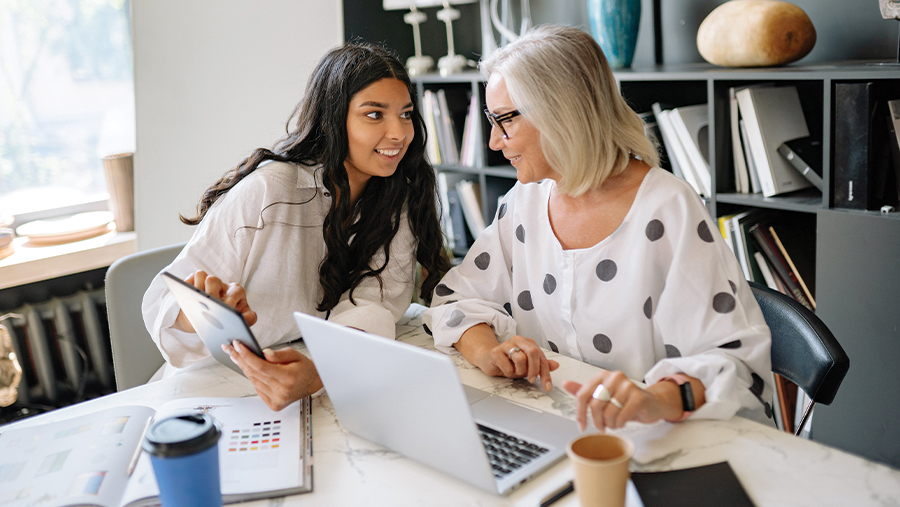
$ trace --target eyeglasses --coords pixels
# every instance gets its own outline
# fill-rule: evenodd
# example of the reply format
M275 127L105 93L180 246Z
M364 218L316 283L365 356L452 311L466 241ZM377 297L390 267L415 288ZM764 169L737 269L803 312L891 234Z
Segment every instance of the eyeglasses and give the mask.
M484 112L491 125L497 127L501 132L504 139L509 139L509 135L503 127L502 123L515 117L521 114L517 109L500 115L493 114L488 109L484 109Z

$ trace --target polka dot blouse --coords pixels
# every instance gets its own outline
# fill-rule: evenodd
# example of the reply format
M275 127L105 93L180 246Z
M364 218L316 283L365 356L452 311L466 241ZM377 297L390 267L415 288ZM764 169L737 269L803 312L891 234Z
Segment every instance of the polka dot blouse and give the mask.
M517 185L503 198L493 223L481 234L462 263L448 272L436 289L432 307L424 315L424 322L439 349L448 353L465 330L480 323L490 324L501 342L517 334L533 338L542 347L651 384L668 374L682 372L700 379L706 388L707 403L693 417L728 418L737 413L761 419L771 414L770 331L735 258L716 229L705 207L690 187L664 170L655 167L647 174L623 223L608 237L590 248L564 250L551 229L547 209L553 181Z

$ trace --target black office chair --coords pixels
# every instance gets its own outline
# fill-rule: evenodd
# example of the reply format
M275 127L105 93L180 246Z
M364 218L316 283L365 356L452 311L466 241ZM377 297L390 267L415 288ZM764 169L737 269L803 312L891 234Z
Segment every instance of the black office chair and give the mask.
M815 404L831 404L841 383L849 368L849 358L829 329L815 314L792 298L779 292L753 282L749 283L772 334L771 358L773 371L791 381L803 390L811 399L794 434L800 434Z

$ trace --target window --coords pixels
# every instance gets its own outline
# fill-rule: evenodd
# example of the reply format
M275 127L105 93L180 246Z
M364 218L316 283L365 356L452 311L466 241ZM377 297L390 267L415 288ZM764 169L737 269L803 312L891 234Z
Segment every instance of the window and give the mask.
M101 202L108 198L101 156L135 150L134 94L129 0L3 0L0 4L0 215L13 214L19 216L29 213Z

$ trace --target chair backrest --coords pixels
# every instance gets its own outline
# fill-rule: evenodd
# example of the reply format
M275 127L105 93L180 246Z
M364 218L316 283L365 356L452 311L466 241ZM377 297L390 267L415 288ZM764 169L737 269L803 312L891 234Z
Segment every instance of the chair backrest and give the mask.
M841 383L849 368L849 358L827 326L812 312L789 296L750 281L751 288L772 334L771 358L773 371L786 378L805 391L813 402L827 405L832 402Z
M111 265L106 274L105 285L108 317L114 368L117 390L120 391L146 383L165 361L145 328L141 308L143 296L154 277L166 266L171 263L183 248L184 243L173 245L140 252L121 258Z

